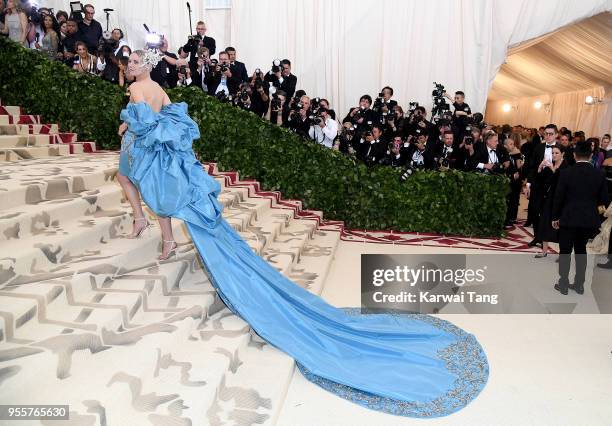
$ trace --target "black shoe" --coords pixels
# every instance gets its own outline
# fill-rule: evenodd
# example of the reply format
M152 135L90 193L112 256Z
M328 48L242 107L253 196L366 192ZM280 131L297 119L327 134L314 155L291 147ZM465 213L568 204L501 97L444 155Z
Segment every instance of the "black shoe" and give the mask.
M568 286L568 288L574 291L578 294L580 295L584 294L584 289L582 285L581 286L577 286L574 284L572 284Z
M599 263L598 262L597 267L605 269L612 269L612 258L611 258L605 263Z
M543 244L537 241L538 240L533 239L532 241L528 243L529 248L530 247L534 247L539 245L541 248L541 244Z
M561 294L566 295L568 294L568 288L566 287L560 287L562 286L558 283L554 285L554 289L560 292Z

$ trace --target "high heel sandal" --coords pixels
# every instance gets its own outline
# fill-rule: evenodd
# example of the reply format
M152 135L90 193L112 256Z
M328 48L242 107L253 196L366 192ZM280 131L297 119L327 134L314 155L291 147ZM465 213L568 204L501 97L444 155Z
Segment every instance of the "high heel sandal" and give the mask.
M177 243L173 240L165 241L164 239L162 246L162 255L158 256L158 260L167 260L171 257L176 255L176 250L178 247ZM163 254L163 250L164 246L169 243L173 245L170 251L164 256Z
M149 223L145 217L141 217L139 218L135 218L133 221L134 226L137 222L143 222L147 223L143 227L139 229L137 233L129 236L126 238L131 239L136 239L140 237L143 233L145 230L150 229L151 224Z

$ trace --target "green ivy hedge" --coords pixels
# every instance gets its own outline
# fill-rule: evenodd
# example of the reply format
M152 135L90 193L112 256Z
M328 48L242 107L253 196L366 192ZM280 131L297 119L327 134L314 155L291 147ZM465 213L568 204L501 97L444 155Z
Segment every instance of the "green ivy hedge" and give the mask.
M328 219L343 220L347 227L374 230L387 229L439 233L470 236L497 236L502 234L506 208L507 181L504 177L454 171L442 172L425 171L414 174L404 183L400 182L398 170L387 167L369 168L340 153L302 139L289 131L271 124L252 114L222 103L195 88L172 89L168 93L174 102L183 101L189 103L189 113L200 127L202 138L193 145L201 158L218 163L221 170L235 170L246 176L259 180L265 190L280 190L285 197L303 200L305 208L322 210ZM4 38L0 38L0 96L4 103L20 105L43 115L46 121L59 122L64 130L76 131L82 140L95 140L104 149L114 149L120 146L116 131L119 124L119 113L125 102L122 89L96 78L78 74L57 63L50 62L37 53L22 48Z

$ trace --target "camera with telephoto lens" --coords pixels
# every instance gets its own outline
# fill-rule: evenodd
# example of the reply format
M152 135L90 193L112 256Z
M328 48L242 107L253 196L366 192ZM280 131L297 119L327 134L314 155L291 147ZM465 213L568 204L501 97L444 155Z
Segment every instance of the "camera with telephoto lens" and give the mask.
M178 73L181 74L186 75L187 70L187 66L185 65L180 65L178 69Z
M443 168L450 168L450 162L448 158L442 158L440 162L440 166Z
M374 104L372 109L377 112L381 112L383 108L384 107L389 105L391 101L386 101L382 92L380 92L375 100Z
M320 114L313 114L309 115L309 117L310 121L311 119L312 125L320 125L325 123L325 118Z
M404 182L408 180L408 178L414 174L416 170L415 167L414 168L412 164L408 164L410 165L407 165L404 171L400 176L400 182Z
M119 43L119 42L111 38L102 37L99 41L98 50L98 55L104 54L102 55L107 56L111 55L118 47Z
M223 73L227 72L229 69L229 68L226 64L222 63L221 62L220 68L220 72Z
M356 131L356 127L352 125L349 127L344 127L342 133L343 137L348 141L353 139L355 135Z
M232 95L226 95L225 91L220 91L220 92L215 95L215 96L220 102L227 103L232 103L233 99Z
M201 35L197 34L193 35L189 35L188 38L188 42L191 44L199 44L203 39Z
M408 110L409 114L410 114L414 113L419 106L419 103L417 102L409 102L409 105Z
M274 110L280 110L282 107L282 101L280 97L275 93L272 95L271 104L271 109Z
M293 97L293 102L291 104L291 110L296 112L300 111L303 107L303 105L300 99L301 98L296 97L294 99Z

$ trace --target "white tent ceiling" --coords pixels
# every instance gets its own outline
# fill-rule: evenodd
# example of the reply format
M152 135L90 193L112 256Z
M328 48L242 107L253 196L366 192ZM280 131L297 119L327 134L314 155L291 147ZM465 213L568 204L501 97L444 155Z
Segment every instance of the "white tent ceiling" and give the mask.
M507 100L538 95L583 90L599 86L612 87L612 14L607 11L538 38L519 45L509 50L507 61L501 68L488 95L488 100Z

